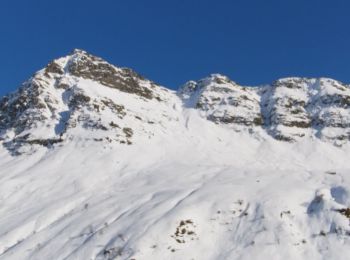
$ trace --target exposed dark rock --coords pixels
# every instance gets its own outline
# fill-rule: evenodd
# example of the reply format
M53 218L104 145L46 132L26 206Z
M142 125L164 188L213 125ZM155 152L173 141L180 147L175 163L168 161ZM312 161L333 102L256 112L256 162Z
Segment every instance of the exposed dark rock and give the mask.
M126 114L125 107L123 105L119 105L113 102L112 100L108 99L102 99L101 102L112 111L119 115L120 118L123 118Z
M23 136L12 139L14 140L8 141L3 143L3 146L14 156L21 155L20 148L26 145L30 145L31 146L36 145L43 146L49 148L55 144L63 142L63 139L60 137L56 139L57 138L43 139L30 139L29 133L28 135Z
M218 123L218 122L226 124L236 124L248 126L254 126L252 125L261 126L263 123L263 119L260 117L252 118L254 119L244 117L234 116L224 116L216 117L212 115L210 115L209 117L208 115L208 120L214 121L214 122Z
M120 128L118 124L117 124L112 121L112 123L111 121L109 125L113 128Z
M179 93L184 99L195 96L196 98L195 108L204 111L206 114L207 119L216 123L221 123L234 126L237 125L244 126L251 128L254 126L261 126L265 123L260 109L259 98L255 91L255 90L239 86L228 78L221 75L211 75L210 77L196 82L191 81L184 85L182 89L180 89Z
M340 95L337 94L333 95L326 95L321 97L321 102L325 105L333 105L345 108L349 108L350 106L350 96L346 95Z
M346 217L350 219L350 208L343 208L345 209L341 209L335 210Z
M60 75L64 73L64 69L58 64L57 65L56 61L53 61L49 63L45 69L45 72L47 76L49 72L50 73L55 73L60 74Z
M68 72L75 76L93 80L102 84L109 87L117 89L123 92L134 94L138 95L147 99L151 99L154 98L153 92L149 89L145 87L141 86L140 81L145 79L130 69L122 68L124 69L117 69L112 65L106 62L100 58L86 53L84 53L77 56L75 60L74 58L68 67Z
M60 79L56 82L55 86L56 88L61 89L67 90L68 89L71 87L67 82L61 79Z
M46 99L46 101L40 98L42 92L40 88L44 88L36 82L32 82L31 84L29 83L22 86L17 93L11 94L1 99L0 104L0 130L3 129L14 128L16 134L19 134L26 129L30 128L29 127L47 119L47 117L40 111L48 109L47 103L54 101Z
M73 108L76 108L80 106L83 106L90 102L91 98L90 97L85 95L81 93L77 93L73 95L72 98L69 103L69 106Z
M126 127L122 129L124 133L127 138L131 138L133 135L133 130L130 128Z
M281 134L275 134L274 137L276 140L282 141L291 142L295 141L292 137L283 135Z
M34 145L39 145L47 147L51 146L51 145L63 142L63 139L59 138L61 139L38 139L26 140L26 143L31 145L36 144Z

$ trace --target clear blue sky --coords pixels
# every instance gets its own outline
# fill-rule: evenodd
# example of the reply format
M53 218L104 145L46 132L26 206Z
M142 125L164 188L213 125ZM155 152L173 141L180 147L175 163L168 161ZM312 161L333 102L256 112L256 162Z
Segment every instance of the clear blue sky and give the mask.
M15 89L33 73L44 66L52 59L65 55L75 48L80 48L103 57L114 64L131 68L153 80L171 88L176 88L187 80L201 78L211 73L222 73L242 84L248 85L268 83L280 77L293 76L302 76L313 77L326 76L350 83L350 1L346 0L215 0L93 0L62 0L58 1L38 0L0 0L0 46L1 60L0 95Z

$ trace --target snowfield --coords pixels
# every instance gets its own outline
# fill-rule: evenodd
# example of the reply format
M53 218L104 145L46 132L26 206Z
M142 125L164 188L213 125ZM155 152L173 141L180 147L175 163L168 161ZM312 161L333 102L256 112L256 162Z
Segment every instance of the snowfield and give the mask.
M262 142L252 141L251 137L224 130L190 113L186 119L182 118L184 125L188 119L188 128L175 129L158 140L134 146L105 146L83 141L69 143L48 151L40 151L33 155L11 158L5 150L1 151L0 192L1 231L0 241L1 259L345 259L350 252L349 230L349 219L335 210L349 207L349 179L348 147L342 149L319 142L307 142L299 144L281 143L274 140Z
M12 122L13 112L6 116L7 127L2 129L0 152L0 260L24 260L68 259L95 260L119 259L132 260L196 260L271 259L346 260L350 254L350 169L349 158L350 146L347 142L335 143L307 136L294 142L282 141L252 121L260 113L255 106L260 99L255 89L249 90L254 98L244 103L225 103L229 98L226 91L217 111L214 104L223 95L216 93L214 88L198 90L188 85L180 95L163 88L155 88L151 82L139 79L141 97L128 92L106 87L88 78L81 78L62 72L65 78L60 80L70 86L65 89L59 88L55 77L44 78L41 71L45 91L40 94L45 106L39 106L31 96L23 105L36 104L29 110L19 110L26 116L25 129ZM218 111L225 115L248 115L241 126L234 126L207 118ZM215 96L212 104L206 104L199 109L195 105L194 96L204 102L208 102L202 94L206 91ZM12 102L17 102L16 95L4 105L2 112L10 111ZM57 63L64 67L69 63L66 58ZM236 111L228 105L243 106ZM43 116L33 120L32 114ZM246 90L240 88L237 97ZM267 111L273 106L271 98ZM187 94L185 101L180 96ZM301 129L310 132L316 129Z

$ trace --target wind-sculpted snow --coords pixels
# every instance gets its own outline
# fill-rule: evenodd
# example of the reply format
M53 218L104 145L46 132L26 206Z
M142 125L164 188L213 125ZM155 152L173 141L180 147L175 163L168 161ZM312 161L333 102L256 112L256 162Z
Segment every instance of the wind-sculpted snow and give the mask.
M241 86L223 75L215 74L201 80L188 82L177 92L166 89L128 69L118 68L97 57L76 49L71 55L53 61L21 86L19 90L2 98L0 104L0 260L49 259L120 260L169 259L180 260L253 259L306 259L310 260L333 259L347 259L350 252L350 183L348 158L350 150L350 89L348 85L329 79L285 78L268 85L255 87Z

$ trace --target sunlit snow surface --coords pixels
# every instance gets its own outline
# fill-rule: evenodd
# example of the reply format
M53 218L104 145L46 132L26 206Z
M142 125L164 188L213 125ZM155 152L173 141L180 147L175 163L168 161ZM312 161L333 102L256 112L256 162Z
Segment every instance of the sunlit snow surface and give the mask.
M348 135L349 108L341 105L350 103L350 89L330 79L281 79L273 86L254 88L244 88L217 74L198 82L188 82L178 94L135 76L138 90L148 89L142 97L127 89L106 87L92 80L74 76L67 72L67 66L77 58L89 59L83 52L77 51L68 61L66 57L55 61L63 72L39 71L31 81L27 91L36 91L32 83L37 83L41 94L38 98L16 93L9 98L9 102L20 101L17 105L24 107L35 104L17 117L15 106L5 106L2 119L7 125L0 133L0 260L52 260L56 259L101 260L115 259L136 260L182 260L321 259L346 260L350 254L350 171ZM308 124L311 117L322 122L322 127L294 127L293 124ZM59 140L54 145L38 146L38 141ZM23 130L17 120L31 118ZM277 141L278 136L291 141ZM310 104L305 110L303 101ZM115 73L121 73L121 69L115 68ZM272 122L259 122L259 118Z
M32 155L12 157L2 147L0 162L0 259L207 259L346 259L350 252L349 219L335 210L349 207L349 146L340 148L320 141L289 143L276 141L271 138L264 141L253 139L248 134L236 133L211 123L199 117L195 111L183 111L180 121L169 125L172 130L148 140L140 141L134 145L105 144L82 140L70 141L48 150L42 149Z

